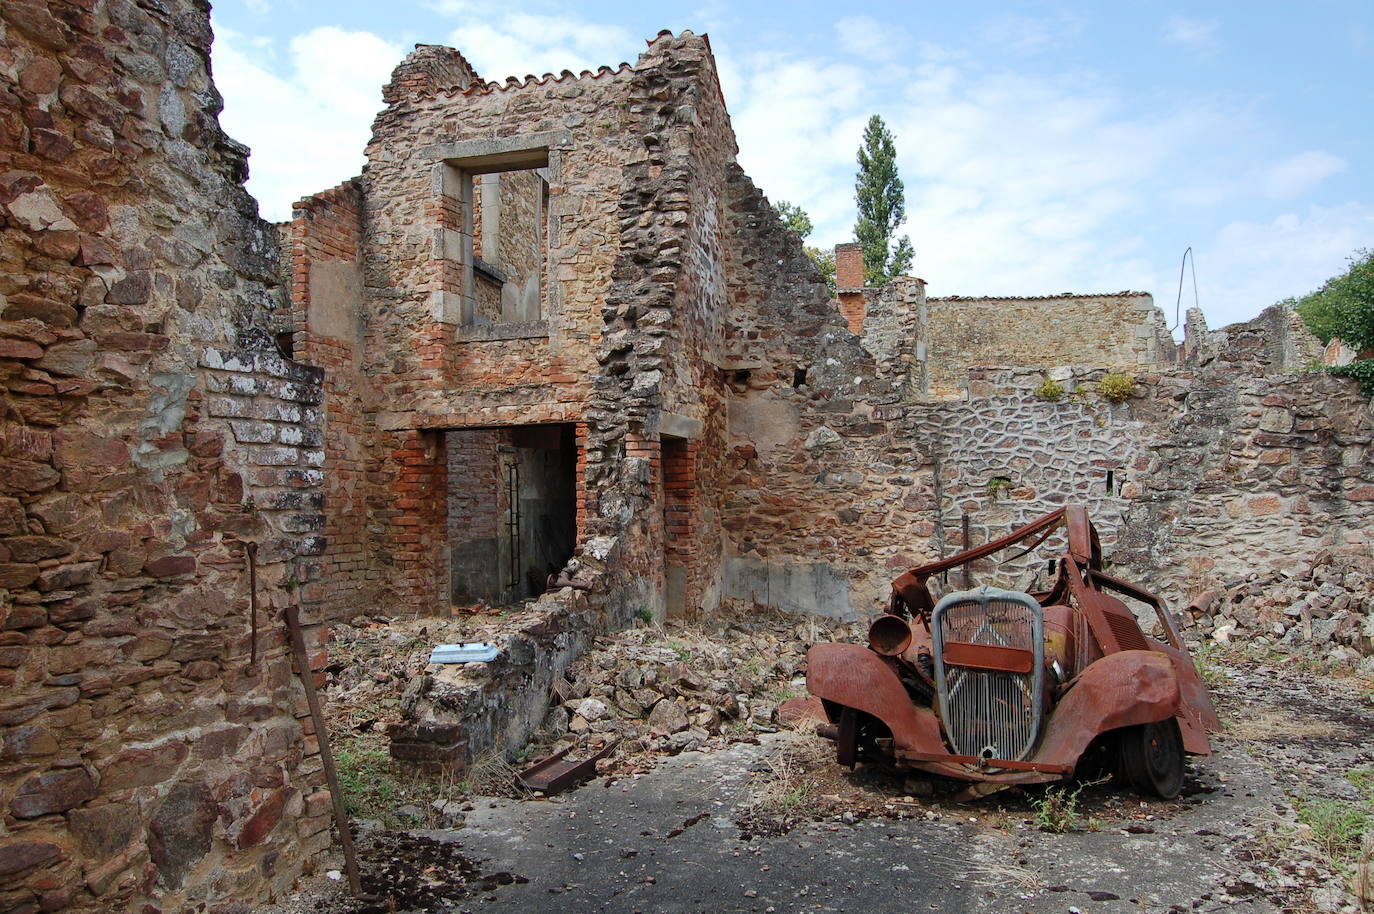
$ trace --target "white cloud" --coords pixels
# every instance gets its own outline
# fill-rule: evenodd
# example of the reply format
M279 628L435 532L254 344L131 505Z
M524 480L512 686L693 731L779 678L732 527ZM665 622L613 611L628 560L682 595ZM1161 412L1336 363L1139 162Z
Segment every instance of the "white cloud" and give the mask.
M227 133L251 147L249 189L258 200L264 218L279 221L290 218L291 204L302 197L333 186L360 173L373 117L382 107L380 90L404 55L402 49L368 32L320 27L292 38L289 47L290 72L279 76L270 69L274 48L217 25L213 64L215 80L226 100L220 120Z
M622 62L633 62L644 45L623 28L592 23L571 17L513 13L486 21L458 27L450 34L449 43L459 49L485 79L501 81L510 76L557 74L566 68L576 73L604 65L615 66Z
M818 229L809 241L827 245L846 237L853 218L853 175L855 155L867 117L868 103L856 88L865 84L863 68L775 54L757 54L741 62L738 89L727 95L740 150L740 164L774 201L786 200L803 205Z
M1184 16L1176 15L1166 20L1163 26L1163 35L1166 40L1197 52L1206 51L1215 47L1217 33L1220 23L1217 19L1203 20Z
M1081 34L1085 23L1081 18L1062 11L1054 17L1042 18L1013 14L999 16L989 21L983 28L983 42L1013 52L1025 54L1037 53L1059 47Z
M905 30L888 22L880 22L869 15L858 15L839 19L835 25L836 35L840 49L848 53L875 60L889 60L895 56L906 39Z
M1263 175L1263 189L1268 198L1285 199L1299 196L1313 189L1328 177L1346 170L1348 164L1344 159L1321 150L1311 150L1293 156L1271 166Z
M1374 205L1354 202L1329 207L1311 206L1304 215L1290 211L1267 221L1240 220L1231 222L1218 231L1211 243L1198 247L1197 268L1201 304L1211 326L1247 319L1278 300L1312 291L1346 267L1346 260L1357 248L1368 247L1374 236Z

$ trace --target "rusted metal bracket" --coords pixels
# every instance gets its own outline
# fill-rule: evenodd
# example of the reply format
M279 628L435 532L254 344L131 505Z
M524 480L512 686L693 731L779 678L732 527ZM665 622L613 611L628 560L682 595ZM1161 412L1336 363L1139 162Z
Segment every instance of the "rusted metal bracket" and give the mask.
M317 739L322 764L332 799L333 815L344 854L345 868L351 894L356 897L363 895L354 845L331 751L325 723L318 701L297 607L289 606L284 611L285 620L289 631L298 673L304 688Z
M516 775L517 782L528 789L552 795L590 778L596 774L596 762L609 756L619 744L621 740L615 740L591 757L578 761L566 761L565 757L573 747L564 750L537 762L530 767Z

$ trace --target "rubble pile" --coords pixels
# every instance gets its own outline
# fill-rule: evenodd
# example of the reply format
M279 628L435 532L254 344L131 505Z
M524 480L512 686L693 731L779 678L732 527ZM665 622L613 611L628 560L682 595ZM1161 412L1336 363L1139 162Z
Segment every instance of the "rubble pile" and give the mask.
M556 750L573 745L621 738L630 752L671 753L717 747L779 729L778 707L790 699L805 697L805 656L811 645L828 640L862 641L867 622L848 622L750 609L747 616L742 613L717 613L703 628L678 625L640 627L601 637L555 686L555 698L542 731Z
M1223 644L1239 642L1334 662L1351 663L1374 654L1374 561L1325 552L1296 573L1283 570L1251 573L1245 580L1234 582L1214 600L1190 607L1182 619L1186 635Z
M862 643L868 625L750 608L725 609L699 625L646 625L599 637L555 684L550 709L538 741L553 751L619 739L627 741L618 755L677 752L725 745L778 729L777 708L786 700L805 696L805 655L814 643L836 640ZM438 668L427 661L435 644L478 640L501 644L504 616L492 610L448 619L361 618L335 626L329 639L329 711L335 728L380 737L388 720L398 715L407 687Z

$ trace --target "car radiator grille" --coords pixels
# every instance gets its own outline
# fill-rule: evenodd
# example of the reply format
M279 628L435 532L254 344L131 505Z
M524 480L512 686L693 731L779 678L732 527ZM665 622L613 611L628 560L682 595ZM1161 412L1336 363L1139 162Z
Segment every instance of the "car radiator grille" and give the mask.
M986 587L945 597L935 609L932 621L941 716L948 738L956 754L981 757L986 759L1022 760L1032 752L1041 722L1041 697L1043 686L1043 625L1040 607L1028 595ZM1024 674L984 669L944 662L944 645L952 642L1029 650L1035 656L1030 670Z

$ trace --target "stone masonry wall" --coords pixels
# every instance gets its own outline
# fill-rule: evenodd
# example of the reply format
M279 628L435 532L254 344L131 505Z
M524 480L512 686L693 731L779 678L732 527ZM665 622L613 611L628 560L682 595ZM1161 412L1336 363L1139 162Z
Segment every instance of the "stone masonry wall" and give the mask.
M732 306L721 363L727 383L728 442L719 492L724 543L723 596L736 600L846 618L867 615L885 602L893 573L929 556L936 500L930 453L914 436L915 426L902 407L907 373L887 371L898 359L888 359L883 372L849 329L794 235L783 229L767 200L738 169L732 171L727 254Z
M690 438L706 424L695 387L712 373L688 360L679 374L669 367L669 352L695 325L680 318L706 290L723 286L712 273L723 189L715 176L693 191L695 169L719 177L734 149L724 112L704 39L664 33L632 68L446 89L429 86L416 92L385 91L392 104L377 119L362 187L363 211L363 419L375 423L367 498L369 566L386 582L377 602L427 612L446 607L448 581L444 508L449 459L444 444L447 431L569 421L577 427L579 548L554 589L533 603L499 658L482 669L445 669L407 693L405 718L390 730L396 757L452 767L499 740L513 746L541 720L548 685L592 633L664 606L666 541L661 425ZM550 186L546 308L541 320L475 327L462 322L470 200L461 169L465 160L519 144L547 149ZM683 413L663 418L668 394ZM396 70L398 80L414 66L410 59ZM694 554L679 536L680 556Z
M1089 367L1134 369L1173 362L1176 351L1163 317L1147 293L1125 292L1102 295L1065 295L1022 298L1004 297L941 297L927 299L926 343L928 348L928 396L935 399L962 398L965 367L981 365L1011 365L1047 368L1068 363Z
M275 350L273 312L280 304L276 239L242 188L246 151L219 131L219 99L210 78L208 5L197 2L7 2L0 9L0 404L0 910L181 911L233 902L256 903L288 890L308 859L329 845L328 799L281 622L282 612L319 573L321 372L282 359ZM258 657L252 663L248 544L257 544Z
M1270 315L1212 335L1213 357L1206 367L1136 375L1136 392L1122 404L1103 399L1093 387L1101 369L1054 369L1049 373L1064 383L1066 396L1052 403L1034 393L1044 376L1038 369L970 369L968 402L911 407L921 417L922 437L934 444L940 485L940 549L947 553L962 546L962 518L969 517L973 544L984 542L1068 501L1085 504L1102 537L1105 555L1128 575L1180 605L1209 589L1231 587L1255 571L1292 571L1311 566L1324 552L1371 560L1374 416L1354 383L1317 373L1281 374L1260 360L1230 358L1269 337L1260 331L1273 319ZM984 571L981 581L1027 588L1038 568L1024 560Z

